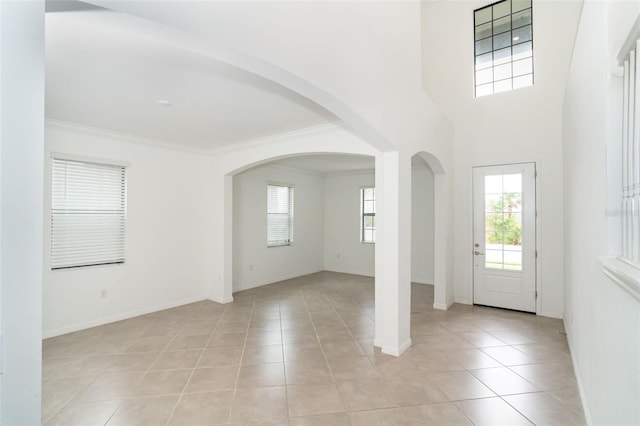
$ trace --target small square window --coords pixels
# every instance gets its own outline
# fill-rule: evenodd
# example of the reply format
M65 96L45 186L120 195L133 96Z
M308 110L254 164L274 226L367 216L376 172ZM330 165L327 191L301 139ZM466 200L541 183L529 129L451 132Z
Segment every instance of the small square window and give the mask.
M361 238L361 242L366 243L375 243L375 231L376 227L375 222L375 213L376 209L375 204L375 188L362 188L360 192L361 208L361 227L360 232Z

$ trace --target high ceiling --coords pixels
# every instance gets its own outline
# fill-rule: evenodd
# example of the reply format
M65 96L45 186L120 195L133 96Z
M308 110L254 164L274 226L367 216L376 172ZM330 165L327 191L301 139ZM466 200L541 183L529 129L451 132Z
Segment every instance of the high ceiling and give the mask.
M88 10L70 10L63 1L63 7L49 7L46 19L46 117L203 150L212 150L232 144L336 121L337 117L311 101L273 82L238 68L186 51L149 35L143 27L135 25L137 18L93 7Z

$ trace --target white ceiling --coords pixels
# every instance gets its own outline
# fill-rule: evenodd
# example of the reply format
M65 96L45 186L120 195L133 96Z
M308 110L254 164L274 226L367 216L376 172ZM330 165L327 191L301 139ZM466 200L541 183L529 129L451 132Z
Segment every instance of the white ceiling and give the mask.
M275 83L243 70L188 52L152 37L134 24L131 17L100 9L76 11L60 11L46 14L46 113L48 117L197 149L212 150L231 144L337 121L337 117L311 101ZM157 100L170 100L171 106L161 106Z
M375 167L375 158L371 156L347 155L340 155L336 154L328 155L309 155L286 158L272 162L272 164L293 169L304 170L323 175L351 172L373 171Z

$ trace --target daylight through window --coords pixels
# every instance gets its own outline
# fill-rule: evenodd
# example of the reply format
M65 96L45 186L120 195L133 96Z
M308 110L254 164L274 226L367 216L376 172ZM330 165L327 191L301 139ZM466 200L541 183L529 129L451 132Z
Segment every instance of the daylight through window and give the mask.
M267 185L267 247L290 245L293 240L293 199L294 187L275 185Z
M375 188L362 188L360 192L361 204L361 242L368 243L375 243Z
M474 11L475 43L475 96L479 97L533 85L532 9L531 0L504 0Z
M68 160L54 158L52 172L51 250L51 269L57 269L97 265L123 263L125 252L125 167L113 165Z

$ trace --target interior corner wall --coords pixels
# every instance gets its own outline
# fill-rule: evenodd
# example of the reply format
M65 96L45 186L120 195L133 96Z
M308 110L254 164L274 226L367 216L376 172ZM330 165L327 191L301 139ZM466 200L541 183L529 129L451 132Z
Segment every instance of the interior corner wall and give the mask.
M610 147L621 147L621 130L622 78L613 76L616 67L613 62L631 26L640 13L640 2L597 2L585 1L565 95L564 110L564 175L565 213L564 217L565 265L565 323L587 420L591 424L614 424L623 425L640 424L640 302L604 275L598 256L609 256L608 233L618 231L606 227L610 224L608 214L621 210L606 210L609 191L619 191L619 181L609 180L608 165L618 170L619 166L608 157L612 152Z
M375 244L362 243L360 235L360 189L375 186L374 171L366 171L358 173L326 175L325 180L325 203L324 270L367 276L374 276L374 256Z
M205 286L205 261L203 253L206 216L204 201L206 156L199 154L168 148L97 130L50 123L46 126L44 240L45 245L44 268L43 310L44 336L49 337L203 299ZM50 267L51 152L73 155L86 158L123 161L131 164L126 170L127 198L127 211L125 257L125 264L77 268L52 271Z
M323 270L323 244L325 220L324 215L324 180L322 176L278 167L267 164L250 169L233 177L233 292L239 291L308 274ZM267 186L270 183L292 185L294 189L294 217L293 244L289 246L267 247L267 196Z
M375 172L366 172L326 175L325 180L325 228L324 251L324 270L368 276L374 276L374 256L375 244L360 243L360 188L375 186ZM417 166L412 169L412 260L411 281L417 283L434 284L434 176L426 166Z

